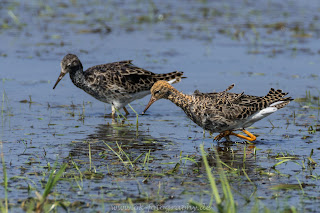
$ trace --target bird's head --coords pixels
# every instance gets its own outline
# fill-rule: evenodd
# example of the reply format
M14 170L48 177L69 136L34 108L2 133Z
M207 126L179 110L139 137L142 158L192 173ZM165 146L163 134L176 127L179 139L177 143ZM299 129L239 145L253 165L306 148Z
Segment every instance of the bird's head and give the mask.
M82 70L83 68L81 63L79 59L76 55L72 54L68 54L62 59L61 64L61 72L53 88L54 89L62 78L68 73L73 71Z
M162 81L157 81L152 87L150 91L151 91L151 96L150 100L148 104L143 112L143 115L151 105L156 101L160 99L168 99L169 95L170 95L172 90L175 89L166 81L164 81L160 80Z

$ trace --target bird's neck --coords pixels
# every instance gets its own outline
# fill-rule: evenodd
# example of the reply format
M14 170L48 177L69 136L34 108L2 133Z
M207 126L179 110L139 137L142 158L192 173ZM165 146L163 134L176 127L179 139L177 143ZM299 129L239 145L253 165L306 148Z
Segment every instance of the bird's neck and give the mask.
M95 87L90 84L89 83L86 78L84 74L82 65L81 65L76 69L69 71L70 77L74 85L83 90L94 97L98 96L97 95L97 91Z
M74 85L78 87L83 89L86 80L85 79L82 66L77 69L73 70L69 72L70 76L71 79Z
M168 96L168 100L169 100L185 111L188 115L189 109L189 107L192 102L192 97L189 95L184 94L180 92L174 88L173 87L170 91L170 95Z

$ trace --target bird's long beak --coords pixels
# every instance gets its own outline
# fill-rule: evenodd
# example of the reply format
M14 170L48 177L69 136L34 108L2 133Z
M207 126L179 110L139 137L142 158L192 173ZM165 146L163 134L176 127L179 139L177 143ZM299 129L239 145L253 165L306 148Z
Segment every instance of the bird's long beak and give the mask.
M151 96L150 100L146 107L142 113L143 115L148 109L157 99L152 96Z
M59 82L64 76L66 73L65 72L61 72L53 88L54 90L55 88Z

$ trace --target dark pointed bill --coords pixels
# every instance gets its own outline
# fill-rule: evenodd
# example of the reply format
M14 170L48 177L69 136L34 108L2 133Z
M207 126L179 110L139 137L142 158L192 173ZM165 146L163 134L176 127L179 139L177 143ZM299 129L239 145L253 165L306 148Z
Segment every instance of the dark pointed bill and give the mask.
M152 96L151 96L150 100L146 107L142 113L142 115L145 114L145 113L148 109L157 99Z
M59 82L64 76L66 73L61 72L53 88L54 90L55 88Z

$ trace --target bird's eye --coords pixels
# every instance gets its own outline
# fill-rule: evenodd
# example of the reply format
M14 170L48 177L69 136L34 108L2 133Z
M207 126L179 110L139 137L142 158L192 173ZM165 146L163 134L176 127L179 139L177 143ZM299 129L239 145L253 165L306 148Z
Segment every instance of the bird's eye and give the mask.
M154 95L161 93L160 92L160 90L156 91L155 90Z
M67 67L71 67L71 63L69 63L68 62Z

